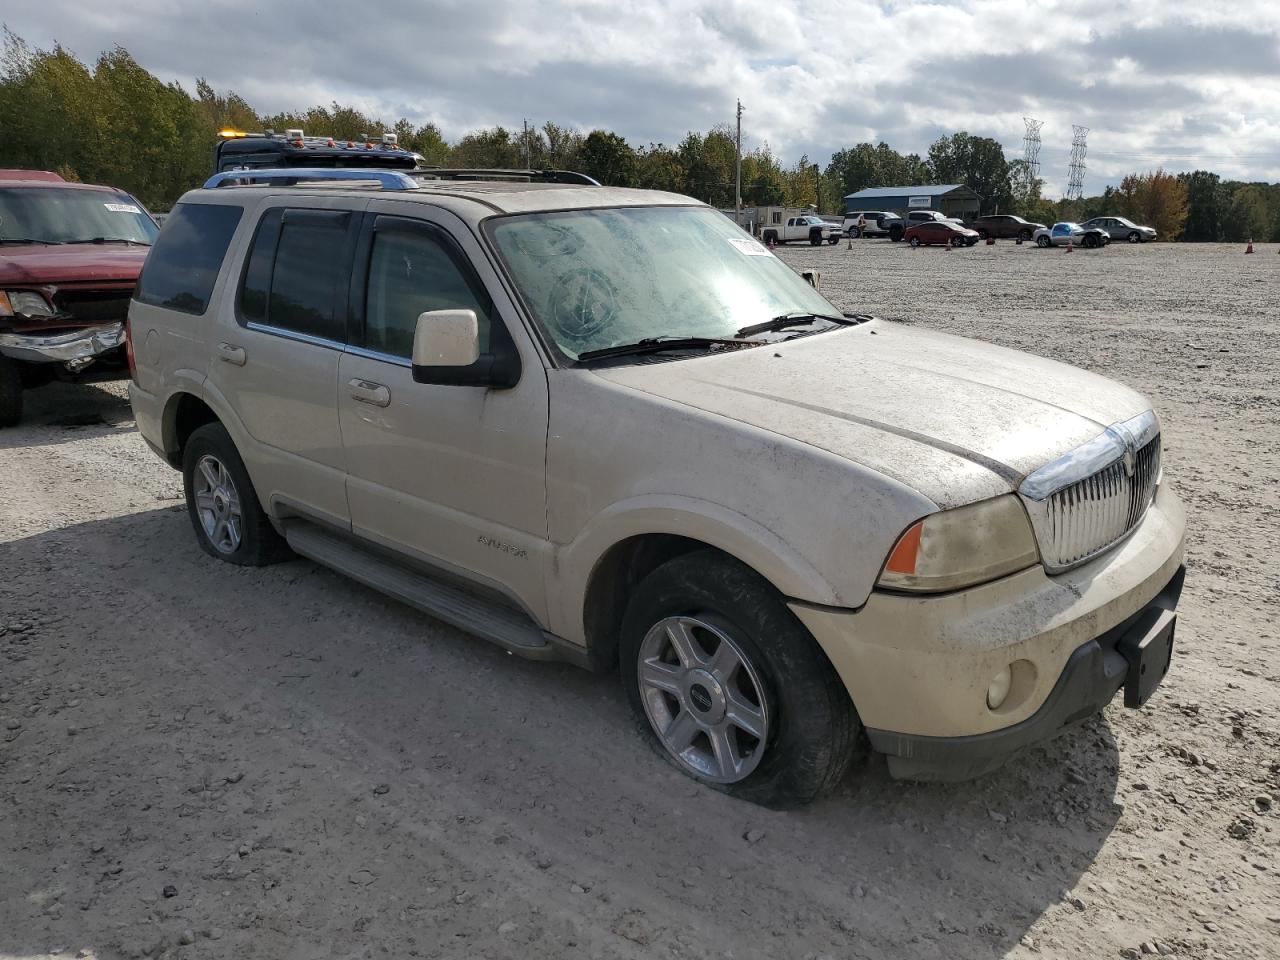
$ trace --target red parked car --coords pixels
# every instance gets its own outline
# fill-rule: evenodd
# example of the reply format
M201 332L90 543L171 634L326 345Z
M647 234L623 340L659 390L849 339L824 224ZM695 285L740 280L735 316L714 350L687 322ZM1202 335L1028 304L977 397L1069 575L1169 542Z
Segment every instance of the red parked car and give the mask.
M975 231L951 221L926 221L907 228L902 237L913 247L924 245L946 245L949 241L952 246L973 246L979 240L979 234Z
M23 390L57 379L83 382L128 378L125 325L130 296L159 226L137 199L115 188L66 182L56 172L0 169L0 427L16 425L21 416Z

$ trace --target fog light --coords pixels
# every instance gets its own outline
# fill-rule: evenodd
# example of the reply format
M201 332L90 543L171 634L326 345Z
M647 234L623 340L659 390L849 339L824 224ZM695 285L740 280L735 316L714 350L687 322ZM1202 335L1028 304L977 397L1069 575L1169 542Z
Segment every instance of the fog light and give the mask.
M1006 667L995 676L989 686L986 699L989 709L994 710L999 708L1005 701L1010 691L1012 683L1012 671L1010 667Z

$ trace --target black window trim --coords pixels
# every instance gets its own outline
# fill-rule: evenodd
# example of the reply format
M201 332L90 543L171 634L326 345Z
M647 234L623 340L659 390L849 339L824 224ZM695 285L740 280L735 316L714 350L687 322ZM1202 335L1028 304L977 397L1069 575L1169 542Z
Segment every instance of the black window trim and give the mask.
M368 279L375 238L378 233L394 233L424 236L439 244L478 300L489 304L490 352L499 346L517 357L518 352L511 334L497 308L497 304L463 248L446 228L431 220L399 214L372 212L365 213L358 237L348 296L347 352L370 359L412 367L412 360L366 347Z
M241 302L245 281L257 238L268 217L276 211L280 211L280 226L272 253L272 275L274 279L275 261L287 214L291 210L303 213L329 213L348 216L347 229L339 256L339 269L346 269L350 275L360 229L365 215L358 210L330 207L292 206L286 203L269 205L260 209L240 267L234 298L234 314L236 322L241 327L255 332L340 351L346 349L347 341L309 334L245 317L241 310ZM335 314L349 338L351 328L350 315L350 288L343 290L344 302L335 305ZM268 287L267 295L269 307L270 291Z

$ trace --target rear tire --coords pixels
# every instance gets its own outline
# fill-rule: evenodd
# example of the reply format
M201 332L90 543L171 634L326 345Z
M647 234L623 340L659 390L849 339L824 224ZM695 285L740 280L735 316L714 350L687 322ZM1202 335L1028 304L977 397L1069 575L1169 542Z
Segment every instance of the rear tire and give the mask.
M980 240L986 240L989 235L986 229L978 229L978 236Z
M1046 236L1041 236L1035 239L1038 247L1042 248L1046 248L1050 246L1050 239Z
M858 749L860 723L842 682L823 653L774 588L752 570L715 550L699 550L663 564L640 584L626 608L620 646L622 680L632 708L669 761L687 775L736 797L772 807L806 803L841 781Z
M909 242L909 245L914 248L919 247L921 242L918 237L912 237Z
M763 242L767 245L771 243L776 245L779 242L775 231L765 231L762 237Z
M848 229L847 234L850 239L856 239L861 237L861 232L857 226L853 226Z
M1031 239L1032 235L1031 231L1027 230L1022 230L1018 235L1019 239L1025 242Z
M231 438L221 423L210 423L197 428L188 439L183 452L183 477L188 513L201 549L217 559L244 566L262 566L291 558L293 554L263 510L243 462Z
M8 357L0 356L0 428L16 426L21 421L23 406L23 387L21 365Z

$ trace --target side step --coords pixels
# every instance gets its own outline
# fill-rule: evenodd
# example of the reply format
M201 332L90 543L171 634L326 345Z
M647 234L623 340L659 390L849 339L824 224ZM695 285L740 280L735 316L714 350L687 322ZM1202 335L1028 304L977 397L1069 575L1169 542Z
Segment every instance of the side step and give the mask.
M288 544L296 553L344 574L359 582L458 628L486 639L521 657L543 660L575 660L574 651L564 650L564 641L557 643L526 615L516 610L476 596L411 569L306 520L290 520L285 523L285 534Z

